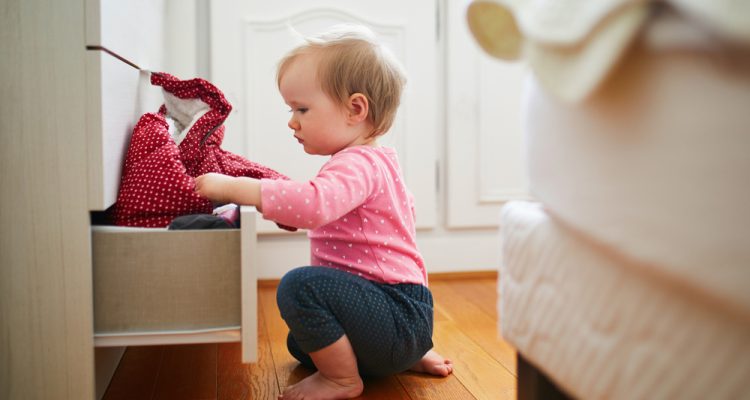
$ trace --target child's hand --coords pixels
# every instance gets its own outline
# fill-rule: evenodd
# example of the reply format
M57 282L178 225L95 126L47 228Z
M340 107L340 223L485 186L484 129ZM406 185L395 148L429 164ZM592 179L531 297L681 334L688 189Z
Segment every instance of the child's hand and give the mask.
M229 176L216 173L208 173L195 178L196 183L195 188L196 193L216 203L231 203L232 185L235 178Z

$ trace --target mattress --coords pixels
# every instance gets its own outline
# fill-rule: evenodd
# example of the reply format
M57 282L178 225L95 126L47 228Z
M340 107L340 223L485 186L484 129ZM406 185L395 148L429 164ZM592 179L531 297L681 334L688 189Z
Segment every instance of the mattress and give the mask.
M711 293L724 291L726 300L741 308L750 308L750 292L745 272L750 263L750 115L750 50L713 43L705 32L697 32L678 20L655 25L630 50L608 80L587 100L578 104L565 103L545 91L534 78L530 78L524 106L525 148L531 194L555 216L576 229L641 262L657 265L673 279L686 281Z
M661 273L650 265L632 261L551 218L538 203L510 202L503 208L501 217L502 259L499 278L501 327L502 335L523 355L565 390L576 397L624 399L651 398L744 398L750 391L750 317L716 300L723 296L721 291L712 296ZM750 276L745 272L742 282L750 282Z

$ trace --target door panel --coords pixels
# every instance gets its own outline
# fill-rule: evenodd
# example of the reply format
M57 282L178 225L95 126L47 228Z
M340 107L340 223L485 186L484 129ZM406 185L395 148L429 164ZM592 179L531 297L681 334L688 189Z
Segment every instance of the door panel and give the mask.
M451 228L490 227L498 225L500 207L508 200L528 198L527 182L522 156L522 132L521 121L522 83L525 72L520 63L508 63L493 59L481 51L471 36L466 23L465 10L466 5L460 2L447 1L446 84L447 156L446 225Z
M306 155L286 125L290 114L276 87L276 65L283 55L302 41L301 36L316 33L336 23L355 22L370 27L384 44L391 49L407 70L408 82L397 117L392 128L379 142L398 150L406 180L416 199L418 229L434 227L436 218L436 189L435 176L436 142L439 136L436 131L436 69L435 2L430 0L404 2L392 0L373 2L327 1L319 0L306 2L283 0L273 2L223 0L211 2L211 78L221 88L235 108L227 123L224 148L271 167L297 180L311 179L328 157ZM264 222L259 228L261 232L278 232L274 225Z

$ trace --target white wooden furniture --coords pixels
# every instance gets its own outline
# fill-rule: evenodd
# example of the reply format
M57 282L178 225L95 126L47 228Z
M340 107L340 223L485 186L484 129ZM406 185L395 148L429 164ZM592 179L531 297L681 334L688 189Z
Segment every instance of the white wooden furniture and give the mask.
M3 206L0 210L0 358L0 399L90 399L94 397L91 294L91 263L87 206L86 119L85 82L84 0L62 2L9 0L3 1L0 16L0 84L3 94L0 100L0 196Z
M226 230L176 231L105 226L92 226L92 253L95 347L138 345L243 341L242 361L251 362L257 360L256 210L252 207L241 207L241 229ZM164 3L148 1L132 2L92 2L87 10L87 77L89 165L88 195L90 211L103 211L112 205L116 199L121 171L132 128L142 113L157 111L162 99L160 89L150 86L149 75L136 67L158 68L163 62ZM141 21L137 26L128 22L134 19Z
M139 345L230 342L242 341L242 362L254 362L257 358L257 282L255 256L257 247L255 225L257 211L252 207L241 207L242 229L217 230L169 231L165 229L92 226L94 316L95 346L104 347Z

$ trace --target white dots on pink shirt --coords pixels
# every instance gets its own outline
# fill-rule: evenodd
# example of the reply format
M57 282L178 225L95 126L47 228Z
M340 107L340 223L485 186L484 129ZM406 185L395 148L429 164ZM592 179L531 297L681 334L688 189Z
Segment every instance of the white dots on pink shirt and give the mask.
M380 282L397 283L403 280L415 283L424 283L425 276L423 262L414 242L405 240L414 234L414 217L411 207L407 207L411 202L408 192L404 187L393 149L357 147L344 150L334 155L321 169L317 176L308 182L290 182L283 186L272 181L262 180L262 193L264 206L268 198L270 213L265 213L264 217L283 224L298 226L305 222L311 242L311 265L328 265L340 269L360 273L368 272L367 276ZM279 193L283 190L288 191L285 197L279 199ZM293 206L295 213L285 212L288 206ZM276 210L276 205L283 205L282 209ZM407 262L400 261L406 255Z

